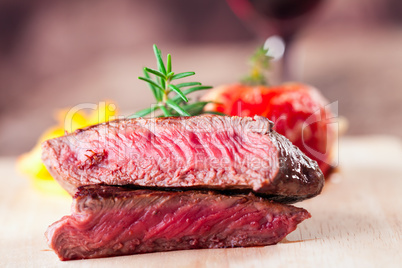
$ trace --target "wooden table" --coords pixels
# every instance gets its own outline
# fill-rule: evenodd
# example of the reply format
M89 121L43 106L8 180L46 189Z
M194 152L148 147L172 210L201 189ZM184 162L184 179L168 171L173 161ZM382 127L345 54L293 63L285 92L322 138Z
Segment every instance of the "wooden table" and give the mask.
M77 261L61 262L47 246L43 235L48 225L68 214L71 202L69 197L48 196L35 191L30 185L28 180L15 172L15 158L0 158L0 178L3 189L0 195L0 267L52 267L56 266L67 267L204 267L286 267L292 266L313 267L401 267L402 263L402 144L399 139L383 136L375 137L346 137L340 140L339 147L340 169L326 185L322 194L316 198L296 204L310 211L312 218L304 222L282 242L273 246L249 248L179 251Z

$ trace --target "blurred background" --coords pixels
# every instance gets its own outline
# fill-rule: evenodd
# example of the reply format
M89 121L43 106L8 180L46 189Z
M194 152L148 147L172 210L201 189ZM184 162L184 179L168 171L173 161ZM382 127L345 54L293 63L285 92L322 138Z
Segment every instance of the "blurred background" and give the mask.
M262 45L268 33L262 32L242 17L242 8L233 11L225 0L173 0L169 1L157 0L73 0L69 1L31 0L0 0L0 155L14 156L30 150L44 130L55 123L54 114L57 109L74 106L81 103L97 103L104 100L113 100L117 105L121 114L127 115L150 104L154 100L145 83L137 79L144 66L155 67L152 44L157 44L164 54L171 53L175 71L196 71L197 80L212 86L235 82L248 71L247 60L257 46ZM349 122L348 135L386 134L402 137L402 25L402 0L325 0L298 33L289 52L293 79L310 84L320 89L330 102L339 101L339 114L347 118Z

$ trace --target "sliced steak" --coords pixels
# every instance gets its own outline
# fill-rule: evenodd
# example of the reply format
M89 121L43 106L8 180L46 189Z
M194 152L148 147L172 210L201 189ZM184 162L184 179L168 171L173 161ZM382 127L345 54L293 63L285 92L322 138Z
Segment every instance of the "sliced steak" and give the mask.
M306 210L288 205L279 204L251 194L247 195L224 195L209 191L178 191L134 190L122 187L93 185L80 187L74 198L71 216L66 216L49 227L46 233L48 244L58 255L61 260L83 259L152 252L204 248L216 248L258 246L274 244L280 241L288 234L293 231L300 222L311 216Z
M195 187L213 189L234 189L251 190L257 193L268 195L282 202L292 202L315 196L320 193L324 182L323 176L316 162L306 156L286 138L272 130L272 122L265 118L257 116L253 118L242 117L204 116L193 117L119 120L93 126L43 143L43 160L51 174L67 190L73 195L78 186L96 184L119 185L136 185L152 187Z

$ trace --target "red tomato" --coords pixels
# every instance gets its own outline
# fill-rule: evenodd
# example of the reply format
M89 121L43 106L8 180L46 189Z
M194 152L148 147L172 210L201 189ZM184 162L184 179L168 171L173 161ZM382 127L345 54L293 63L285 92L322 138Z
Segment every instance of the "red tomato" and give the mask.
M332 113L325 107L328 103L318 90L310 86L299 83L288 83L281 85L272 87L262 86L249 86L241 84L224 85L213 89L206 94L202 99L218 102L221 104L209 104L205 109L211 111L218 111L233 116L247 116L262 115L274 122L274 130L288 138L293 144L297 146L308 156L317 162L326 177L331 169L331 157L336 135L336 130L330 122L333 117Z

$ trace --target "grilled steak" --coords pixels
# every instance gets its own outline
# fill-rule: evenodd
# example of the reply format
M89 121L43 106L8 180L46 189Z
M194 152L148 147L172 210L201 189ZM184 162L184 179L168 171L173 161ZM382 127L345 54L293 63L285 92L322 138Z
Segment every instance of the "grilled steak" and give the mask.
M272 130L272 122L263 117L248 118L204 115L195 117L144 119L118 120L93 126L82 130L78 130L71 134L44 142L42 158L48 169L56 180L73 195L78 186L99 184L116 185L135 185L153 187L181 187L217 189L238 189L262 194L282 202L292 202L315 196L320 193L323 186L324 178L315 161L309 159L296 147L291 144L288 139Z
M278 204L252 194L246 195L226 195L208 191L178 191L138 190L112 186L104 186L94 185L80 187L74 198L71 216L66 216L49 227L46 233L48 244L58 255L61 260L81 259L163 251L203 248L217 248L247 246L268 245L277 243L289 233L296 229L297 224L311 216L306 210L288 205Z

